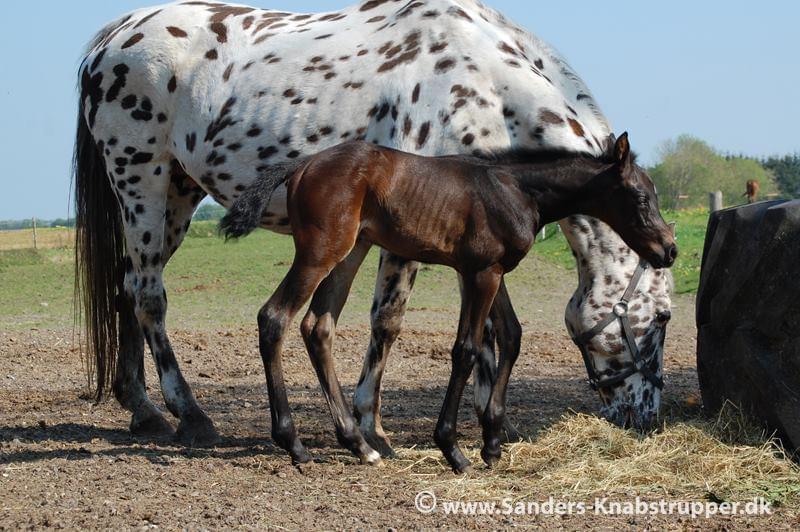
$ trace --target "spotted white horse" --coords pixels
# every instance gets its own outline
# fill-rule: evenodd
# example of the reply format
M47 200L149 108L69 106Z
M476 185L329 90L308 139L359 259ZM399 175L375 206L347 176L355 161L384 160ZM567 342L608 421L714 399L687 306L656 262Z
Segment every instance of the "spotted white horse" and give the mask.
M132 416L133 433L168 434L174 429L147 396L142 365L145 340L153 353L167 409L180 420L176 436L186 444L205 445L219 440L212 422L199 406L180 371L165 328L167 302L162 270L183 240L196 206L207 194L226 207L267 167L307 155L348 139L364 139L402 150L431 155L542 146L599 154L611 130L584 83L549 46L476 0L370 0L335 13L297 14L203 1L189 1L135 11L108 25L95 37L80 67L80 107L76 148L77 286L84 313L93 379L99 399L110 389ZM575 337L601 321L624 292L639 260L608 227L592 219L577 217L561 222L579 265L579 285L565 312L568 328ZM380 420L380 384L389 351L398 335L418 265L383 254L371 313L372 335L354 401L362 432L370 444L384 455L392 451ZM668 273L647 269L631 297L629 315L634 337L660 377L665 326L670 307ZM616 423L647 427L658 411L661 391L639 373L633 373L600 391L604 415ZM634 363L618 323L612 323L585 345L589 362L597 376L619 375ZM488 341L475 376L475 408L481 412L493 380L494 340ZM264 224L268 230L289 232L284 190L279 190ZM294 434L294 427L272 426L276 439ZM280 362L265 360L280 377Z

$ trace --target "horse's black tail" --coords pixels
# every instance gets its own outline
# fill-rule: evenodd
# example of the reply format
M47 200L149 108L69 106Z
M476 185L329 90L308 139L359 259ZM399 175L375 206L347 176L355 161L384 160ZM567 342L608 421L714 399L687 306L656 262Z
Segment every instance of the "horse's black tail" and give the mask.
M121 289L124 276L124 233L117 200L111 187L102 153L92 136L84 115L84 103L87 96L81 91L74 157L75 212L76 220L75 265L75 314L76 324L82 323L82 343L87 348L81 350L85 357L90 389L94 386L93 394L98 401L107 396L114 378L118 346L117 333L116 295Z
M303 165L305 160L284 163L271 166L250 185L233 204L226 215L220 220L219 231L228 239L240 238L249 234L260 225L263 214L270 203L274 191L289 179L297 169Z

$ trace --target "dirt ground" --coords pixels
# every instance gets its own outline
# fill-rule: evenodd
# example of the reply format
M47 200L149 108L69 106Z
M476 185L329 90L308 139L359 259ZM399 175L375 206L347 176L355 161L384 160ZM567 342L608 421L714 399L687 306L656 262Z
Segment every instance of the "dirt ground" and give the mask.
M306 445L320 461L297 469L270 441L268 406L254 327L235 330L198 331L175 325L171 338L188 381L225 439L214 449L189 449L162 442L133 439L127 431L128 415L113 400L96 406L83 398L85 379L70 330L33 330L0 334L0 529L40 528L189 529L249 528L304 529L428 528L435 527L462 528L528 526L568 529L597 528L781 528L793 525L785 516L721 518L709 521L675 517L539 516L445 516L440 513L422 514L414 508L414 497L425 485L403 450L433 447L432 433L449 372L449 351L455 325L452 309L412 309L388 365L383 394L384 423L400 456L379 469L362 466L337 446L327 410L295 326L285 350L285 369L296 422ZM533 435L568 411L597 412L599 401L586 385L581 359L560 325L570 282L555 285L558 293L533 316L526 316L523 349L510 389L509 415L523 432ZM667 348L665 402L684 402L698 393L694 365L693 307L689 296L677 298ZM349 395L357 379L369 332L363 316L340 326L335 346L339 375ZM461 443L476 449L481 434L471 407L471 388L466 391L460 422ZM152 367L147 377L151 396L161 401ZM527 494L526 500L547 500L549 493ZM443 466L437 480L457 478Z

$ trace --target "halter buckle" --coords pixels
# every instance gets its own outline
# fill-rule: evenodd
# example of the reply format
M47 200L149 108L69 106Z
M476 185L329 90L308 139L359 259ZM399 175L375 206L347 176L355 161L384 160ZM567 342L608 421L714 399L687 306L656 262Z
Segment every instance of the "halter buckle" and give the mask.
M628 303L625 301L620 301L613 306L612 311L615 316L621 318L627 315L628 311Z

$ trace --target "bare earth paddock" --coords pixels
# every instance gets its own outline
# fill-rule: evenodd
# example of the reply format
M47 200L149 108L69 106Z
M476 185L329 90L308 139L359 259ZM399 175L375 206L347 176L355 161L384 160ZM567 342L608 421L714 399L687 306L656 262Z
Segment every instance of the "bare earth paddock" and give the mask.
M319 461L297 469L270 441L266 392L253 321L238 316L254 316L257 306L213 288L225 282L192 274L184 289L177 274L173 277L170 319L173 343L185 374L223 436L223 443L214 449L188 449L161 442L134 439L127 433L128 415L112 401L97 405L83 398L86 382L68 318L47 322L48 313L67 307L69 287L48 306L0 318L0 529L40 528L187 529L252 528L460 528L527 526L569 529L790 528L797 525L800 475L794 465L742 435L736 427L701 420L694 364L693 296L677 295L666 348L665 428L660 435L644 439L575 413L594 414L600 404L586 384L581 359L561 324L563 308L574 285L574 273L534 256L524 263L525 282L511 287L525 330L523 350L511 383L509 415L533 442L504 447L504 459L494 472L479 465L480 430L471 408L471 388L461 409L461 437L477 470L468 477L454 477L435 448L431 436L444 393L456 320L457 290L453 276L444 272L445 289L435 274L423 274L403 332L389 360L383 394L384 422L399 456L378 469L361 466L336 444L332 423L295 325L286 347L285 369L293 410L303 440ZM597 494L617 500L737 500L763 496L775 502L772 515L701 518L682 516L608 516L589 510L583 515L444 515L441 501L546 501L552 495L556 500L592 502ZM335 342L337 369L349 395L357 381L368 336L367 298L347 308ZM184 319L180 311L200 316L191 294L199 292L207 302L230 309L239 324L214 325L209 317ZM425 515L415 508L415 496L424 489L437 494L440 504L438 510ZM367 267L352 298L364 299L374 278L374 264ZM150 395L161 403L156 377L147 360ZM432 303L423 293L438 290L451 294ZM0 265L0 283L10 283L10 269ZM64 280L70 278L71 263L64 263Z

